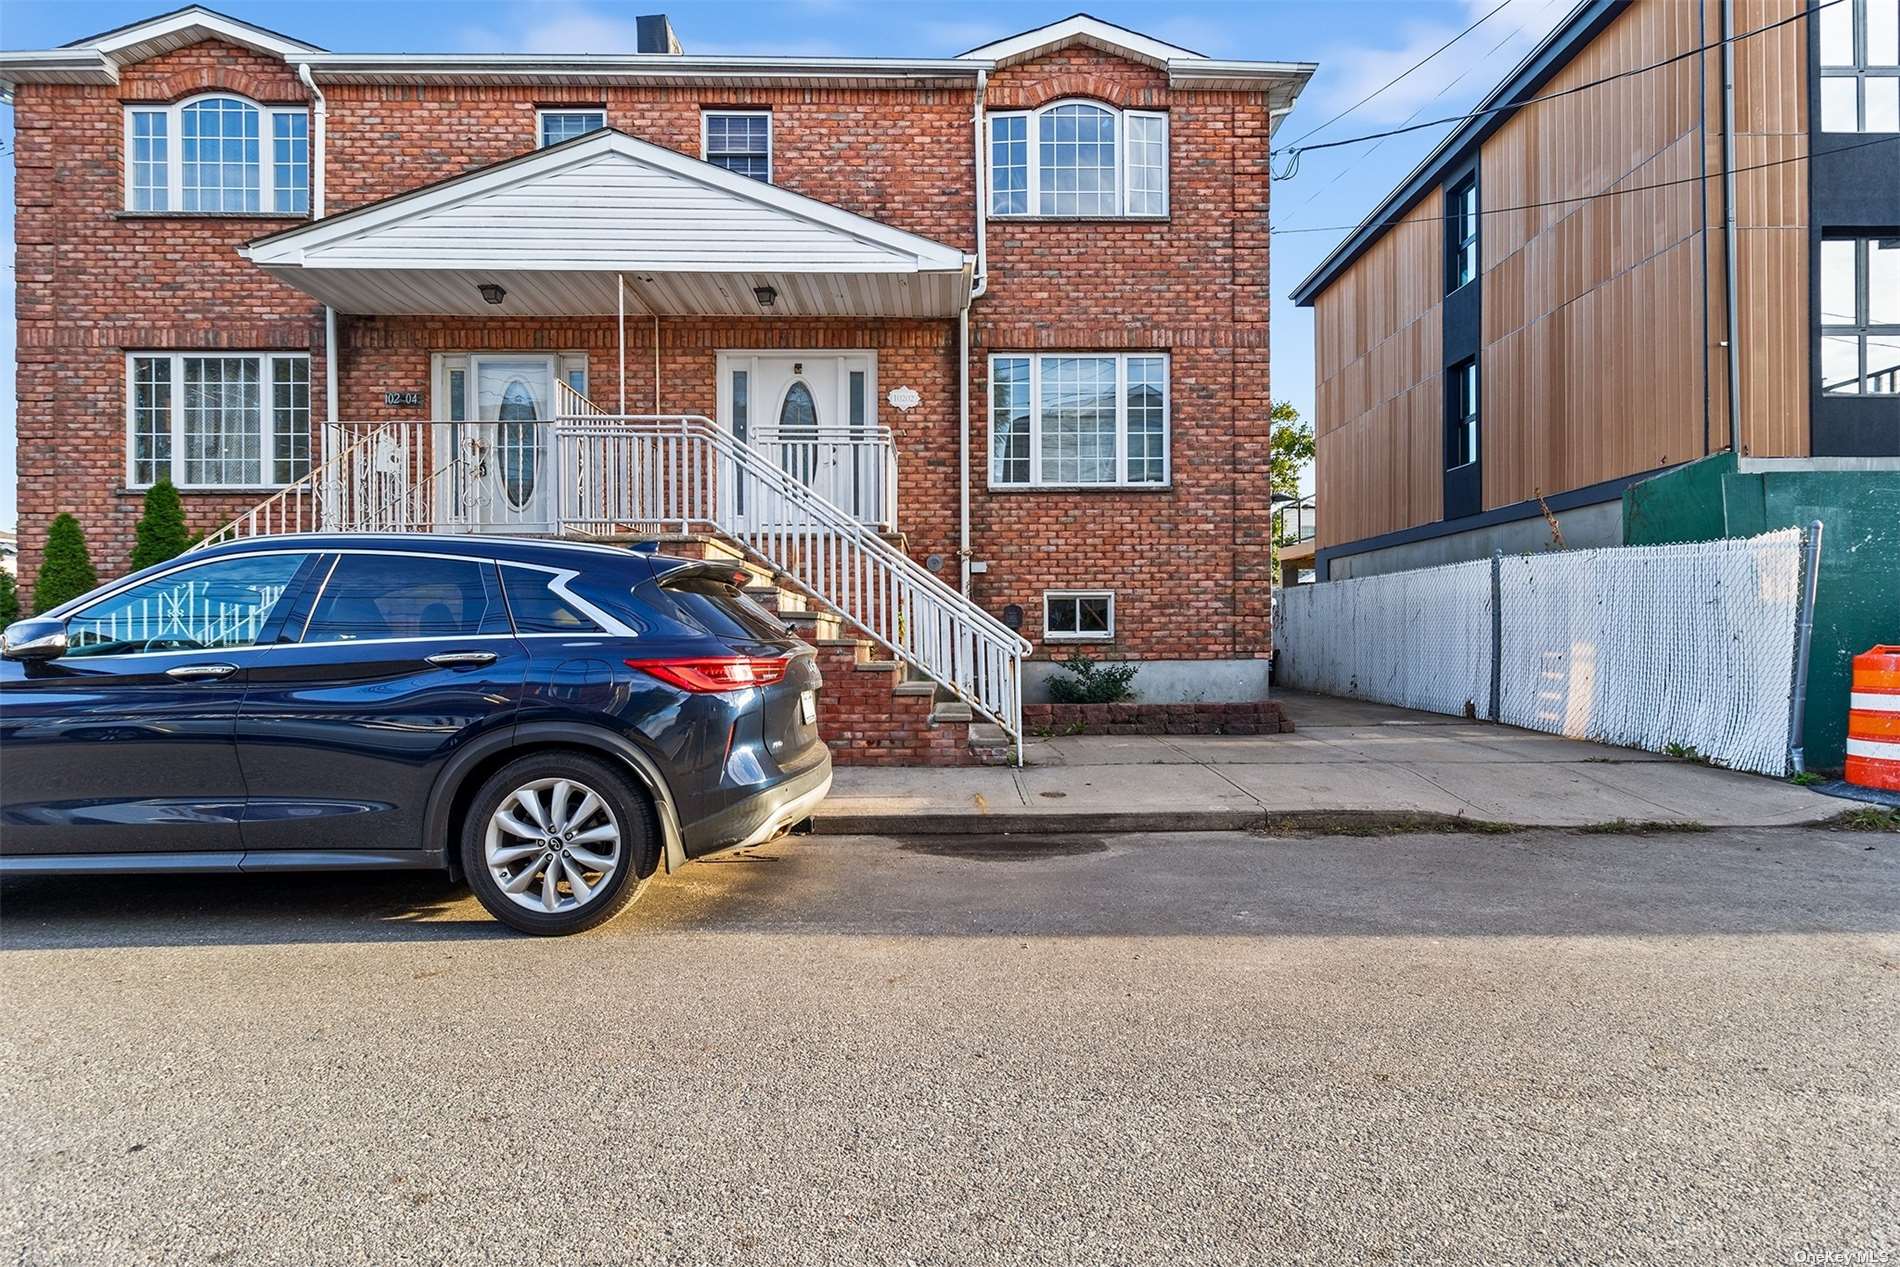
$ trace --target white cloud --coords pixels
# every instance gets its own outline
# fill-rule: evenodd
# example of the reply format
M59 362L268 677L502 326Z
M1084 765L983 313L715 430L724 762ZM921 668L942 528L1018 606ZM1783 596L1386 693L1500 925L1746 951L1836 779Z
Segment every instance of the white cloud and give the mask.
M1395 124L1423 109L1424 116L1454 112L1489 89L1565 15L1573 0L1510 0L1502 10L1440 54L1354 111L1339 127ZM1321 69L1306 102L1316 122L1337 113L1394 79L1496 5L1496 0L1463 0L1450 20L1401 24L1396 45L1372 47L1367 31L1355 43L1338 46L1319 56Z

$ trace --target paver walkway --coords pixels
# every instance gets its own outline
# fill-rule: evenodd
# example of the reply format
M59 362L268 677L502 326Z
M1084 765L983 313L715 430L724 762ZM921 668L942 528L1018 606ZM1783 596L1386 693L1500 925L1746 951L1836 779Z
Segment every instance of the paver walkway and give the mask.
M1847 803L1777 780L1500 725L1306 693L1275 692L1297 725L1296 733L1270 736L1064 737L1031 741L1023 769L842 768L816 821L825 831L1114 830L1220 829L1255 826L1271 814L1335 811L1422 812L1539 826L1576 826L1617 820L1694 822L1714 826L1768 826L1811 822L1837 815Z

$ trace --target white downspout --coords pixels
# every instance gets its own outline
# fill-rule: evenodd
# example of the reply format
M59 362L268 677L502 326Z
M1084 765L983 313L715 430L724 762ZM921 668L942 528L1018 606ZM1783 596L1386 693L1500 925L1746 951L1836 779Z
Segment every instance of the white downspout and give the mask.
M971 304L987 290L986 222L987 218L984 115L988 71L978 70L973 107L973 185L975 193L976 263L968 298L959 313L958 344L959 424L959 539L960 593L969 595L971 572L971 434L969 364L969 319Z
M299 78L312 95L314 120L313 151L311 165L311 211L313 221L324 218L326 209L327 99L316 82L308 64L299 62L297 68ZM326 304L324 311L325 385L326 419L323 456L326 466L334 449L339 447L339 359L337 349L337 316L334 306ZM336 490L332 488L329 502L334 507Z
M659 415L661 411L661 350L660 337L661 325L659 313L655 311L652 316L653 326L653 361L654 365L653 380L653 401L652 408L655 415Z
M618 414L624 417L626 413L626 342L624 276L616 271L617 296L618 374Z

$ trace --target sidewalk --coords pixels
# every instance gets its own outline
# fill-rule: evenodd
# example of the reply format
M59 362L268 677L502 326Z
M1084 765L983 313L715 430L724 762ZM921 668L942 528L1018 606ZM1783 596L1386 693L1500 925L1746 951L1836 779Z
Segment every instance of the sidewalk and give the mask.
M1463 719L1305 693L1276 692L1298 733L1267 736L1078 736L1030 741L1025 768L952 769L841 767L814 825L828 833L915 834L991 832L1229 830L1259 827L1271 816L1333 812L1426 813L1533 826L1579 826L1616 821L1697 823L1712 827L1775 826L1821 821L1840 812L1845 803L1778 780L1706 767L1662 756Z

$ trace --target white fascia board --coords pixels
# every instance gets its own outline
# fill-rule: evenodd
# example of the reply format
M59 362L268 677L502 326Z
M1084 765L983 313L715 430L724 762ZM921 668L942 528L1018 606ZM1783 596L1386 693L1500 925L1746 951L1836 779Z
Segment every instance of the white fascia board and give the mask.
M1078 15L972 49L961 56L965 59L986 60L999 64L1023 60L1050 49L1079 40L1161 66L1178 59L1198 59L1201 55L1192 50L1170 44L1083 14Z
M109 58L91 49L62 49L0 53L0 92L10 96L16 85L30 83L95 84L110 85L119 82L118 66Z
M283 36L198 6L192 7L113 31L84 45L126 64L143 59L145 44L185 35L190 43L206 38L217 38L264 53L288 59L322 51L319 47Z
M618 132L608 130L499 163L489 168L259 240L240 248L240 254L260 265L304 265L307 252L335 246L411 216L535 180L592 161L609 151L848 235L872 245L913 257L915 263L899 271L962 271L967 259L961 250Z
M412 55L408 54L324 54L297 57L319 79L465 79L495 77L548 79L638 77L693 79L748 78L822 79L908 79L971 78L989 68L987 63L962 59L913 59L735 56L703 57L675 54L577 54L573 55L495 54Z

